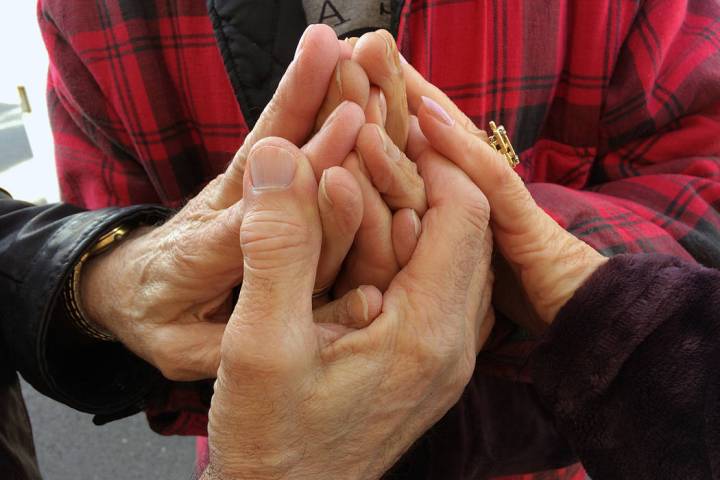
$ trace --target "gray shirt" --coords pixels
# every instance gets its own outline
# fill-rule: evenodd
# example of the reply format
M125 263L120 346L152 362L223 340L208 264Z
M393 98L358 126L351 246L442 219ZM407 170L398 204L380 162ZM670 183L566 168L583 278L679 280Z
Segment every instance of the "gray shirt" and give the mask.
M355 37L367 32L379 29L389 29L391 24L391 0L302 0L308 24L324 23L334 28L339 37Z

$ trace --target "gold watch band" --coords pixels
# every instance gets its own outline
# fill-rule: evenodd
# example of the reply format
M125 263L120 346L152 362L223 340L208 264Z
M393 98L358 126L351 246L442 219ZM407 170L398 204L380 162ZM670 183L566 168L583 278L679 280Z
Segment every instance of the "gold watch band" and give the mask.
M110 333L99 327L90 323L85 315L81 306L80 295L80 277L83 266L87 260L103 253L115 246L131 232L131 227L127 225L121 225L114 228L103 236L96 242L83 254L75 265L69 279L65 289L65 296L66 306L71 318L72 323L83 333L88 336L97 340L106 341L117 341L116 337Z

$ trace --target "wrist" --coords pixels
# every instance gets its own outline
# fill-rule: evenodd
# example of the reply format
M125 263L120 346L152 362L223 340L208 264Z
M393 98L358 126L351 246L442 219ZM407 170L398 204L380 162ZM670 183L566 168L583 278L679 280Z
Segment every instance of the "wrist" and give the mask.
M152 229L151 227L142 227L131 230L117 246L87 259L81 269L78 282L79 299L79 306L88 323L118 336L117 325L123 322L129 321L140 305L128 298L142 282L137 268L142 257L133 253L135 245L142 236Z
M607 262L608 258L603 256L588 245L578 240L570 234L566 233L571 240L566 247L560 250L564 252L562 258L557 259L542 270L549 273L554 271L555 275L547 275L542 290L551 293L537 296L542 306L538 309L543 325L543 330L552 324L561 308L573 297L575 293L600 266Z

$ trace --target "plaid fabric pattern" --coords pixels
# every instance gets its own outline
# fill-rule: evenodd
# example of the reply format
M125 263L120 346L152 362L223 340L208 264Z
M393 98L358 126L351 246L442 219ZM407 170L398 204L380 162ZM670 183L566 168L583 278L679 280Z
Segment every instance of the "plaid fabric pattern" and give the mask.
M172 207L179 207L226 167L248 131L224 68L204 2L192 1L130 1L80 0L69 2L40 0L39 20L51 61L48 98L56 148L56 159L63 200L91 209L115 205L158 203Z
M662 252L720 267L720 23L720 4L714 0L545 0L414 0L401 2L398 42L406 58L453 99L480 126L493 119L507 127L523 162L518 168L539 204L566 228L606 255L628 252ZM56 145L56 158L64 200L89 208L156 202L176 208L225 168L248 131L226 75L203 2L182 0L39 0L39 18L51 60L48 96ZM524 361L534 342L513 337L512 329L498 329L490 349L479 361L479 369L521 378ZM184 411L181 424L194 426L181 433L202 433L204 420L192 420L184 407L193 398L184 391L154 409ZM585 478L580 467L531 478ZM165 425L166 433L183 430Z

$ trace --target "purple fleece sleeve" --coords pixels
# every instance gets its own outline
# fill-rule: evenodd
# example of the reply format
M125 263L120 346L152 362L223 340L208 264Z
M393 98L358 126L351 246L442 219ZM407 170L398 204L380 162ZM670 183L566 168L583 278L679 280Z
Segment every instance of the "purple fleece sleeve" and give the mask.
M621 255L613 258L593 275L560 312L531 357L531 370L536 387L542 399L554 415L559 429L566 437L593 479L699 479L720 478L720 272L684 262L674 258L654 255Z

